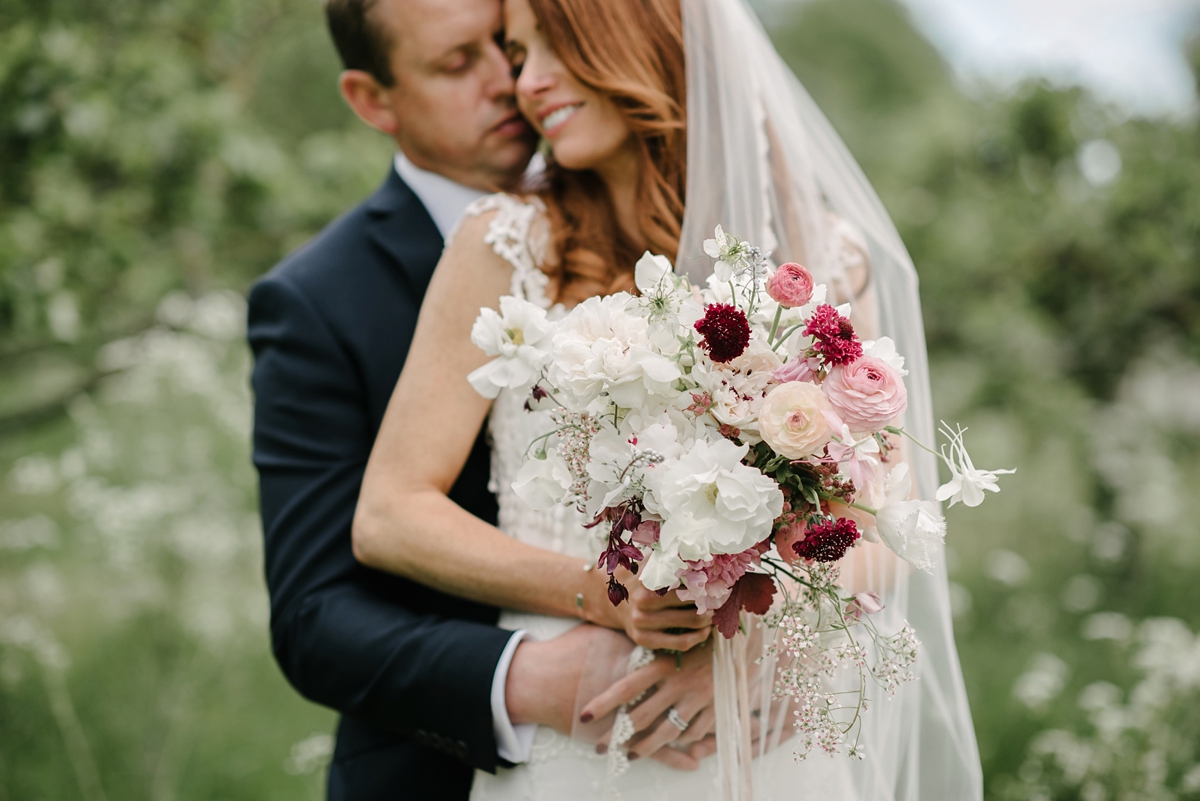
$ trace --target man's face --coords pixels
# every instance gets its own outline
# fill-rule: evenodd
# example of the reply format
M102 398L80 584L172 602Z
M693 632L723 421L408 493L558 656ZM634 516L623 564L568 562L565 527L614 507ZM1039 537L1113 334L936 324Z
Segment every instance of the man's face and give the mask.
M392 44L390 60L395 82L387 91L397 116L396 141L414 165L481 189L509 184L524 171L536 143L536 135L516 109L512 72L501 46L503 15L500 0L379 0L370 13L386 30Z

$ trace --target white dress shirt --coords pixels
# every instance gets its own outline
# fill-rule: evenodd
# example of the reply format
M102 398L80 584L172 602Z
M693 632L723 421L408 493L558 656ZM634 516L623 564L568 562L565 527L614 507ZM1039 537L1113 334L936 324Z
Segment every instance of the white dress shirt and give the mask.
M395 171L416 195L430 215L444 240L457 224L468 206L486 193L458 184L443 176L416 167L398 150L394 160ZM495 670L490 697L498 756L512 763L522 763L529 760L536 724L513 725L509 717L506 702L506 681L513 654L526 632L521 630L513 634L502 653Z

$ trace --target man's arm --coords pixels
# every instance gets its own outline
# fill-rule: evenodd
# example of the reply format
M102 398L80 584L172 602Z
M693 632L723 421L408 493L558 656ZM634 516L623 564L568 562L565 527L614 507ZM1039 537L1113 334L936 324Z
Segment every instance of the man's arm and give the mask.
M490 700L494 671L511 634L491 625L419 612L396 600L395 582L356 563L351 550L351 523L373 435L367 414L362 376L301 291L283 278L273 276L257 284L250 297L249 338L256 357L253 381L256 397L254 459L260 473L267 581L271 594L273 650L284 674L303 696L351 716L367 719L452 755L479 769L495 770L497 759ZM382 592L386 580L393 591Z

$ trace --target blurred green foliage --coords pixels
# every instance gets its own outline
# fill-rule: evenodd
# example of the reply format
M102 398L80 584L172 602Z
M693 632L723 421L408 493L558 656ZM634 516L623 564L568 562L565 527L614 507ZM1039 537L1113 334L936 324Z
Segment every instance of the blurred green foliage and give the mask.
M371 190L387 168L390 144L354 121L335 95L336 62L314 3L307 0L0 0L0 478L0 801L7 798L318 798L333 716L296 697L269 657L252 471L248 464L249 402L238 296L257 275ZM919 268L939 414L971 425L972 450L982 463L1018 466L1002 494L968 516L951 509L950 553L956 628L991 799L1200 798L1200 666L1199 504L1188 488L1200 481L1200 207L1200 136L1194 120L1132 120L1083 91L1030 82L1012 93L964 89L890 0L816 0L774 13L771 28L780 50L839 129L884 198Z

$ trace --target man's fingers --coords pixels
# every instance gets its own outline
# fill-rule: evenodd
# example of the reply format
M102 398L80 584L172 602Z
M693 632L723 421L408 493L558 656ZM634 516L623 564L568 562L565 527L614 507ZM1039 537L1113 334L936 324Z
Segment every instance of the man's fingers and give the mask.
M717 744L715 735L709 734L699 741L690 746L686 751L697 763L702 760L715 753L717 749Z
M700 769L699 759L688 753L672 748L659 748L649 757L678 770L693 771Z
M581 711L580 720L585 723L605 716L623 704L628 703L647 690L662 678L670 668L666 660L658 659L653 662L620 679L586 705Z

